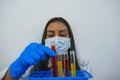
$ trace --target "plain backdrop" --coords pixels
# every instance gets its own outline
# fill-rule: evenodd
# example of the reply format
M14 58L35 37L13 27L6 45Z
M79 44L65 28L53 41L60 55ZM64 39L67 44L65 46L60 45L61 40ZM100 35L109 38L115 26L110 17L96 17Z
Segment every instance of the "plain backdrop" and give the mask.
M93 80L120 80L120 49L120 0L0 0L0 71L11 64L20 54L27 45L32 42L36 42L40 43L45 24L51 18L57 16L64 17L70 24L73 31L75 40L78 57L82 59L88 59L90 63L91 73L94 77Z

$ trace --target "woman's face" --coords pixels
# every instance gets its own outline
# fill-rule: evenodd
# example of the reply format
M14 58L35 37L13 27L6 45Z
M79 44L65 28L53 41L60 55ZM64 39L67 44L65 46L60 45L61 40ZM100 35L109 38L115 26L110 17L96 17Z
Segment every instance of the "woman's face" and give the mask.
M53 22L48 25L47 31L46 38L51 38L56 36L65 37L69 37L68 29L67 29L66 25L58 21L57 22Z

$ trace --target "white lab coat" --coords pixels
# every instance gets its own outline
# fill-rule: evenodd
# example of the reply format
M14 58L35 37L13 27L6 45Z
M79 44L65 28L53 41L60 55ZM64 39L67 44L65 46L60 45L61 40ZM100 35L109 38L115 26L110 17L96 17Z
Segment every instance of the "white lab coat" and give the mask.
M29 67L19 80L23 80L29 75L31 70L33 67L33 65ZM1 71L0 72L0 80L4 77L9 67L6 68ZM48 67L51 67L52 66L51 62L51 58L50 60L49 58Z
M30 66L22 76L19 80L24 80L26 76L27 77L30 73L30 72L33 67L34 66ZM4 77L8 69L8 67L4 69L0 72L0 80Z

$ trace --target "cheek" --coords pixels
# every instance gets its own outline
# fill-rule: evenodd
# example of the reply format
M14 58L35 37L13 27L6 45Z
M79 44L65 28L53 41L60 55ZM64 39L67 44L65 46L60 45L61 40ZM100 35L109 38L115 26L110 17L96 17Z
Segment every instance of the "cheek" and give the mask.
M70 38L69 34L68 33L67 37Z

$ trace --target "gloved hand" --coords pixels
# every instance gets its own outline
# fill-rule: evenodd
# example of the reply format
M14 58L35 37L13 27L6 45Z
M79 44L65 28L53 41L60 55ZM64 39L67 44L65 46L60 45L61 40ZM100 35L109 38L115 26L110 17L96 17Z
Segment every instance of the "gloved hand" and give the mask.
M28 68L29 66L37 64L40 60L42 60L46 59L46 55L53 56L55 56L56 55L54 51L53 51L49 48L42 45L43 44L32 43L31 44L27 46L18 58L11 64L9 69L10 71L10 75L12 78L16 78L17 79L21 77L25 72Z

